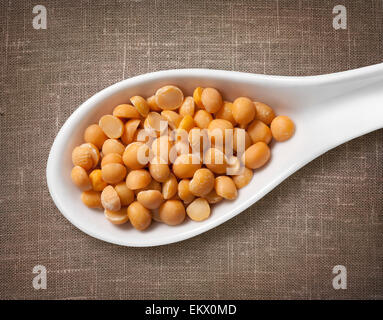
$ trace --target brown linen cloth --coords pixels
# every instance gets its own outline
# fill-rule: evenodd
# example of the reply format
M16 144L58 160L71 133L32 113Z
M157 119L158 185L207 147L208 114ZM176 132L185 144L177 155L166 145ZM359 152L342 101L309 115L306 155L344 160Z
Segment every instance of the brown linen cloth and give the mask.
M94 239L78 230L61 215L51 199L46 184L45 169L49 150L58 131L70 114L85 100L100 90L122 79L157 70L196 67L282 75L315 75L345 70L383 62L383 2L379 0L337 1L326 0L296 1L182 1L60 1L4 1L0 4L0 151L0 299L96 299L232 299L330 299L383 299L383 130L373 132L330 151L303 168L253 206L232 220L204 234L183 242L155 248L129 248L113 245ZM37 3L47 7L47 30L34 30L32 9ZM347 8L347 30L334 30L332 8L339 3ZM332 285L334 265L344 265L347 269L347 290L335 290ZM35 276L32 272L34 265L44 265L47 270L47 290L35 290L31 282Z

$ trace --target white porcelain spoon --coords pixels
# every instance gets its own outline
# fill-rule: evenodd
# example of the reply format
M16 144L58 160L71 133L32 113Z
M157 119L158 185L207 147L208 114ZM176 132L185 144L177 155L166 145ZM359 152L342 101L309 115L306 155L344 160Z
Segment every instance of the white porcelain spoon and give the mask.
M112 243L128 246L153 246L167 244L187 239L207 231L230 219L246 209L307 163L329 150L347 141L383 127L383 63L350 71L326 75L303 77L283 77L204 69L186 69L163 71L146 74L124 80L101 91L82 104L67 120L57 135L50 152L47 167L47 180L50 193L57 207L68 220L84 232L96 238ZM239 191L239 197L234 201L224 201L213 208L211 217L203 222L187 221L181 225L172 227L157 222L144 232L139 232L127 224L122 226L114 226L105 219L102 211L89 209L80 201L80 192L72 183L70 176L72 166L71 159L72 149L82 142L83 132L87 126L98 121L99 117L111 112L115 105L128 102L130 97L135 95L150 96L160 87L167 84L175 84L191 95L194 88L198 86L218 88L228 101L240 96L246 96L266 103L273 107L277 114L288 115L296 123L296 134L286 142L271 144L272 158L266 166L256 172L251 183Z

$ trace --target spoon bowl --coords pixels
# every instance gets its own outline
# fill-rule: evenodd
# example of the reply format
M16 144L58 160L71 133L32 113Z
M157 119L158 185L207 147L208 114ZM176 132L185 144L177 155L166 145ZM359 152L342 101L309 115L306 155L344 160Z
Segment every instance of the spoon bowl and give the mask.
M91 236L114 244L137 247L163 245L187 239L207 231L232 218L256 202L297 170L323 153L351 139L383 127L383 63L363 68L333 74L304 77L292 77L272 76L204 69L183 69L155 72L127 79L113 85L97 93L77 108L64 124L58 134L52 146L47 163L47 182L50 193L57 207L66 218L78 228ZM87 126L98 121L101 116L111 112L116 105L128 102L131 96L138 95L146 97L152 95L158 88L168 84L178 85L187 95L191 95L195 87L216 87L223 95L225 100L232 100L239 96L246 96L256 101L265 102L275 110L276 114L289 116L296 123L296 133L289 141L271 144L272 155L268 164L254 173L254 179L244 188L240 190L236 201L224 201L214 206L210 217L202 222L187 221L179 226L171 227L164 224L155 223L143 233L128 225L116 226L106 220L102 211L87 208L80 199L81 192L72 184L70 173L72 168L71 155L73 148L83 142L83 133Z

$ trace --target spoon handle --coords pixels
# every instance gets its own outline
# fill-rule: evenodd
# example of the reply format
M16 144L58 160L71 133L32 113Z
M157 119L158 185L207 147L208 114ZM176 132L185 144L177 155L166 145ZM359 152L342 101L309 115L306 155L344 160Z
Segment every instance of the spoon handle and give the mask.
M363 68L349 71L327 76L310 77L304 94L306 97L301 101L307 101L312 100L310 106L302 107L303 112L299 115L299 128L297 125L297 130L304 132L306 142L310 141L312 148L317 152L322 153L352 139L378 129L383 128L383 63Z

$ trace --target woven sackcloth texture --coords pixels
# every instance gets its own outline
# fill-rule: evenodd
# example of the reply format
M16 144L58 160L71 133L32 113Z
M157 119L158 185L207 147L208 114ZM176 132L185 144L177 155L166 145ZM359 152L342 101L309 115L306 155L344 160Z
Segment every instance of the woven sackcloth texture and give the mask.
M319 0L221 1L217 0L191 1L122 1L0 0L0 299L7 299L246 299L383 299L383 130L376 131L331 150L293 175L256 204L235 218L207 233L179 243L154 248L130 248L113 245L94 239L75 228L59 212L49 195L45 175L46 163L51 144L63 123L82 102L100 90L123 79L153 71L178 68L210 68L279 75L312 75L336 72L383 62L383 2L379 0ZM337 264L347 267L347 290L335 290L332 285L333 269ZM47 289L35 290L32 284L33 267L41 264L47 268ZM47 30L33 29L33 6L40 4L47 8ZM337 5L344 5L347 10L347 29L334 30L332 9Z

